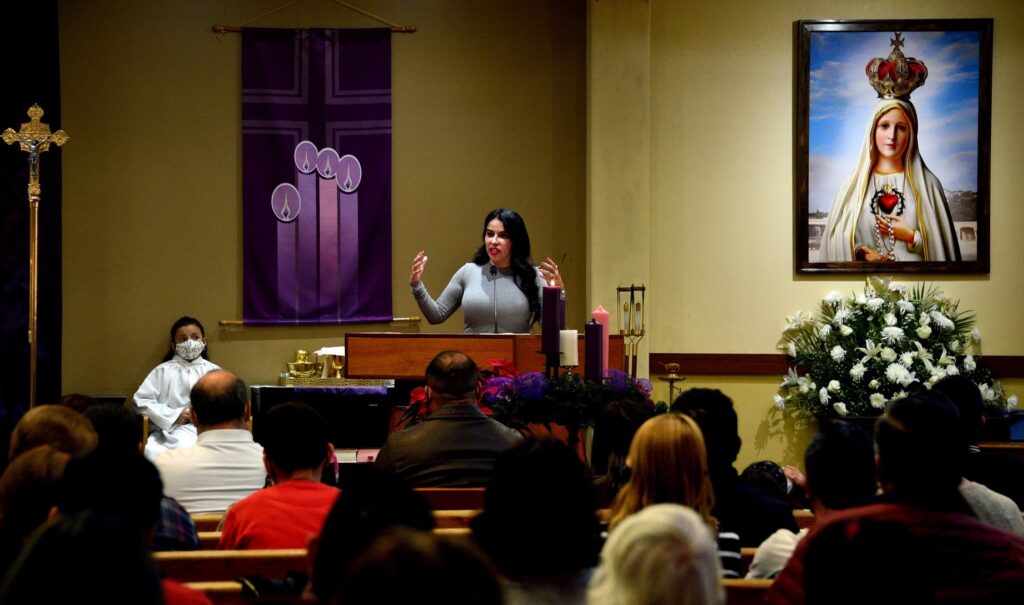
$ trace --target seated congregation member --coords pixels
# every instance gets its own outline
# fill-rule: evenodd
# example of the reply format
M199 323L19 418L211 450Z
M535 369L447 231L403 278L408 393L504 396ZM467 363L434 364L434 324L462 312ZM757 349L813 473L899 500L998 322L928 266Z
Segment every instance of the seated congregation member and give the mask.
M609 521L611 531L631 515L653 504L670 503L683 505L694 509L709 528L716 533L723 577L737 578L741 573L740 537L712 514L715 497L708 475L708 467L703 436L695 421L686 415L671 412L653 417L642 425L634 437L629 454L629 463L633 469L628 482L620 491L611 507Z
M592 580L587 601L590 605L660 605L664 604L703 605L724 605L725 593L719 578L720 572L714 537L701 517L691 509L677 504L654 504L627 518L612 531L601 553L601 562Z
M348 605L377 605L383 603L443 603L447 605L502 605L502 594L495 572L486 560L468 544L423 531L399 527L388 530L375 539L353 564L342 582L339 599L327 602Z
M36 406L24 414L15 425L10 438L9 461L12 461L22 453L41 445L49 445L68 454L74 455L96 446L97 436L90 422L79 412L65 406L48 404Z
M228 509L218 545L218 549L249 549L306 548L310 538L320 534L324 521L338 496L339 489L319 482L324 465L333 458L334 450L328 439L327 424L321 415L308 405L300 403L288 403L272 408L263 418L266 428L263 434L264 462L271 485L246 497Z
M894 401L876 424L877 472L884 494L882 503L836 512L807 533L765 597L773 604L856 603L1020 603L1024 597L1024 539L976 521L959 491L967 451L956 408L943 396L928 391Z
M435 356L426 369L426 395L431 414L420 423L390 435L375 461L377 468L393 471L413 487L484 487L491 476L495 457L522 438L519 433L486 416L478 406L479 370L473 360L461 352L445 351Z
M798 529L790 504L787 499L740 477L733 465L739 452L742 443L738 433L738 419L731 399L717 389L692 388L682 393L671 405L672 412L681 412L693 418L700 427L707 449L707 458L715 499L712 515L721 523L737 532L744 547L756 547L778 529L787 529L795 533Z
M817 520L825 519L832 512L870 503L874 499L876 492L874 449L870 435L861 427L841 421L822 422L819 432L814 436L805 453L805 463L808 490L812 509ZM807 533L807 528L795 533L787 529L779 529L758 547L746 578L773 578L782 570L798 543Z
M504 589L506 605L584 604L592 568L597 562L600 529L595 506L594 490L583 463L565 444L554 439L528 437L498 457L493 478L486 491L483 511L471 523L474 538L505 579Z
M190 394L193 418L198 432L197 443L190 448L165 450L155 462L163 481L166 494L176 499L190 514L224 511L231 505L264 486L266 477L261 446L254 442L252 435L247 429L249 410L246 385L239 377L222 370L216 370L205 375L197 381Z
M99 441L98 447L110 449L129 455L139 454L142 450L142 441L136 414L124 405L105 403L97 403L86 408L84 414L89 419L96 431ZM169 551L198 550L202 547L195 524L186 510L173 498L163 495L161 499L160 517L149 541L149 549L155 551Z
M136 528L123 518L103 511L89 510L62 516L40 527L31 537L24 551L8 572L0 590L0 603L7 605L23 605L53 603L129 603L137 605L173 605L183 603L166 598L163 593L158 567L143 546ZM210 603L207 598L193 603Z
M51 515L60 518L88 513L99 513L124 522L132 531L138 546L144 548L160 517L162 486L159 474L151 462L138 452L129 452L101 446L70 460L61 481L57 503ZM201 604L211 601L202 593L171 580L162 580L160 584L166 605Z
M655 413L651 406L628 399L621 399L610 403L596 416L592 444L592 468L598 508L607 508L623 485L627 482L630 472L626 462L632 439L639 427Z
M932 387L932 391L946 395L957 407L967 442L968 454L966 459L965 476L960 488L961 493L971 506L979 520L1020 535L1024 535L1024 521L1021 516L1020 506L1024 503L1024 465L1019 459L1001 453L981 450L977 444L980 431L984 423L984 403L977 385L960 374L941 379Z
M391 473L369 467L363 472L356 474L337 499L324 524L320 536L310 543L309 549L313 556L313 567L309 591L323 603L335 602L341 587L341 581L362 553L382 533L398 526L429 532L434 528L434 518L426 499Z
M72 456L49 445L41 445L19 455L5 470L0 478L0 569L7 569L21 551L29 535L47 520L51 509L57 501L58 485L68 461Z

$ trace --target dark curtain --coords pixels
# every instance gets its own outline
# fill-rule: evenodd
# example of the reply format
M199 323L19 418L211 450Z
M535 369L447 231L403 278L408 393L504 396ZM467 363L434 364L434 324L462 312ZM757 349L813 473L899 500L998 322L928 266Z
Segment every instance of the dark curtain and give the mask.
M5 464L10 430L28 407L29 377L28 313L29 233L27 192L28 174L28 154L14 145L0 144L0 297L3 314L0 335L0 462ZM4 24L0 42L0 129L12 128L17 131L21 123L29 121L26 111L35 102L46 111L42 119L54 131L61 127L57 0L35 0L31 2L9 2L0 7L0 23ZM39 207L39 262L37 402L55 402L61 393L61 157L64 150L55 146L41 156L41 199Z

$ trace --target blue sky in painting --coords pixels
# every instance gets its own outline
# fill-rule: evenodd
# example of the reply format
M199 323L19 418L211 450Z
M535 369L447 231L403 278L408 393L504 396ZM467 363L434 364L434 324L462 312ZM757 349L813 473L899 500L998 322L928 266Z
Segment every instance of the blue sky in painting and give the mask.
M865 74L865 66L873 57L888 57L894 32L811 32L810 52L809 210L827 212L841 183L853 171L877 96ZM924 62L929 73L925 84L910 95L920 120L918 141L924 161L942 183L945 190L977 190L978 118L978 85L980 38L979 32L903 32L903 53Z

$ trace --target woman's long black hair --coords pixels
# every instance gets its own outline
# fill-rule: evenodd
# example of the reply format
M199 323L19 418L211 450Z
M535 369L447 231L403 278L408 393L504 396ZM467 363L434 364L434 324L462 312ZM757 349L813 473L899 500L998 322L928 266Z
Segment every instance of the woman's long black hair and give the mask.
M193 325L197 326L205 338L205 329L200 321L194 317L184 316L175 321L170 330L170 342L174 343L177 330L184 326ZM163 359L164 362L169 361L173 358L175 352L173 345ZM201 354L201 357L208 360L208 345Z
M537 271L533 265L529 235L522 217L516 211L506 208L499 208L488 213L483 224L483 235L485 236L489 223L496 218L503 223L504 229L511 241L511 266L514 282L527 298L530 312L530 325L536 323L540 317L540 301L539 288L537 284ZM490 261L486 248L483 243L476 252L472 262L478 265L482 266Z

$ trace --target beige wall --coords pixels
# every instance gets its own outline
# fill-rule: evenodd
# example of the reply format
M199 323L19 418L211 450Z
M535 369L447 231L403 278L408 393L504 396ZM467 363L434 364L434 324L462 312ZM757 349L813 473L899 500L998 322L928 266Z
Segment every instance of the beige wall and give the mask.
M605 116L649 114L649 166L634 167L629 175L650 180L633 185L634 214L650 224L640 227L645 239L608 238L623 243L633 275L648 275L651 318L646 346L652 352L772 353L784 323L784 316L812 306L829 290L861 291L863 277L804 277L793 272L793 22L800 19L994 18L991 274L982 276L937 275L897 278L907 282L930 280L978 314L986 354L1023 355L1024 316L1019 302L1024 294L1024 251L1018 235L1024 227L1024 210L1017 193L1024 185L1017 163L1024 127L1018 118L1024 84L1018 74L1024 67L1024 3L1010 2L909 1L900 3L853 0L818 2L745 0L723 3L666 0L611 2L589 1L590 49L621 46L631 59L644 56L637 24L649 13L649 62L634 73L596 71L591 64L589 210L593 218L621 213L619 196L609 196L594 168L604 160L593 151L602 140L641 141L646 130ZM744 441L740 464L766 457L796 462L801 457L810 429L785 432L779 423L770 439L768 412L778 379L693 376L683 385L721 388L737 402ZM592 268L603 266L599 256L614 254L602 236L589 241ZM665 383L656 383L658 397L668 398ZM613 229L599 225L591 228L592 235ZM1019 380L1007 384L1021 394ZM630 95L612 87L617 81Z
M64 335L63 390L98 394L130 394L165 352L169 325L181 314L197 315L206 325L213 360L253 383L274 383L296 349L343 343L344 327L222 328L216 322L241 317L241 272L240 35L213 35L212 24L237 24L281 5L280 0L67 1L60 6L64 129L71 133L73 154L64 159ZM585 232L585 3L440 1L410 2L365 0L357 4L390 20L418 26L418 34L393 36L393 275L395 316L418 314L407 285L410 261L418 249L427 248L431 260L424 280L436 295L479 245L484 214L498 205L518 208L529 224L535 257L564 257L562 275L580 294L569 299L570 322L582 327L584 312ZM267 27L365 27L377 24L331 2L308 0L255 23ZM461 331L461 315L440 326L359 325L358 330Z

